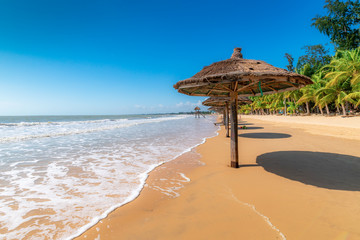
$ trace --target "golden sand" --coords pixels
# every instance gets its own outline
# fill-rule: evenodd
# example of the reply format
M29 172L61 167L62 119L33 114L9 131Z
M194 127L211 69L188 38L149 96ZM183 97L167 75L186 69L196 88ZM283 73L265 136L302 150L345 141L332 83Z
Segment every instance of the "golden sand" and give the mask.
M290 127L301 128L310 133L344 138L360 140L360 116L353 117L331 116L327 117L327 116L316 115L306 116L288 116L266 115L248 115L244 118L251 120L251 119L264 121L271 122L283 125L285 127Z
M208 141L195 149L201 156L201 160L205 165L200 166L194 157L183 156L161 166L151 173L146 186L136 200L118 209L82 235L78 239L154 239L327 239L360 239L360 140L335 137L336 129L328 128L326 134L331 136L326 136L313 124L286 123L263 121L256 119L244 118L247 129L239 129L239 144L241 168L235 169L228 167L230 156L230 143L223 128L219 132L219 136L206 140ZM168 195L170 189L179 194ZM192 180L188 183L185 176ZM176 188L179 184L185 187Z

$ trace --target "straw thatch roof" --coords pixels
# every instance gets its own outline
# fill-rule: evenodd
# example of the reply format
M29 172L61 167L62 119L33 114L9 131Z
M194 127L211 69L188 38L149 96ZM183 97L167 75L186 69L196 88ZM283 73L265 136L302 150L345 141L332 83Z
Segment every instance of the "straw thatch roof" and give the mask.
M214 107L214 106L207 109L210 111L214 111L218 113L222 113L224 111L224 107Z
M230 102L230 97L211 97L202 102L202 104L205 106L225 106L226 102ZM243 97L239 96L238 99L238 104L245 104L252 103L252 101L246 97Z
M234 83L236 83L236 88L239 95L246 96L256 96L261 94L261 90L265 94L269 94L274 93L297 89L308 84L312 84L311 79L305 76L275 67L263 61L257 60L242 59L241 48L235 48L232 57L229 59L217 62L205 67L199 72L192 77L178 82L173 86L181 93L194 96L229 96L231 91L234 90Z
M200 109L198 106L193 109L196 111L200 110Z

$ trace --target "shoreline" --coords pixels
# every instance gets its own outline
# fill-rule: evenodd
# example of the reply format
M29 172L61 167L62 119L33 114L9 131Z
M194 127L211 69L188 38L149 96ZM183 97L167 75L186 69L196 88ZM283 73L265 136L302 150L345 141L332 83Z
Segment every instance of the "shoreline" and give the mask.
M248 166L237 169L229 168L229 139L225 137L224 127L219 131L219 135L210 139L196 149L205 165L180 171L192 180L179 190L180 196L173 198L149 187L145 187L137 199L117 209L76 239L205 239L237 239L326 239L335 238L360 239L360 231L357 226L360 221L360 217L352 213L360 210L358 203L360 199L360 188L358 178L346 165L353 164L357 172L360 153L356 147L360 142L342 138L343 146L338 146L335 141L341 139L312 132L318 126L310 125L304 126L312 131L303 131L304 125L280 126L276 123L244 118L249 125L249 129L239 130L240 140L240 163ZM162 176L172 170L177 174L180 164L188 161L186 157L180 161L174 160L166 163L151 172L148 180L156 185L161 182ZM294 177L287 174L298 168L303 170ZM323 163L329 156L337 160L329 165ZM268 136L271 132L275 137L270 139L257 137L261 134ZM273 162L279 159L289 159L291 165L283 165L287 162ZM313 165L309 165L307 158L313 158ZM178 180L185 179L179 175ZM305 173L305 179L300 175ZM333 185L326 185L328 181ZM336 179L333 174L338 174Z
M170 161L161 164L150 171L148 177L144 186L137 197L133 200L115 209L104 218L100 220L94 225L89 228L84 232L72 239L76 240L81 239L117 239L122 237L117 235L109 236L109 222L114 221L116 224L123 225L117 221L122 218L121 213L124 209L130 212L136 211L138 207L142 208L142 211L149 212L147 208L151 208L162 205L181 196L181 192L178 196L169 196L165 193L153 187L152 185L156 184L157 180L163 180L166 173L170 168L173 173L171 175L173 181L176 174L173 172L178 172L178 166L181 165L180 169L181 169L183 179L184 173L191 178L191 174L199 168L204 167L206 164L201 161L202 155L199 151L199 147L200 147L207 143L207 140L219 137L220 133L225 136L225 131L224 127L219 127L216 136L205 138L203 142L194 147L190 150ZM274 233L268 235L278 235L281 239L285 240L286 238L282 232L270 221L268 217L259 212L254 205L244 202L242 202L237 199L235 201L244 206L247 210L253 212L261 218L264 224L269 228L266 230ZM190 181L186 181L187 185L181 187L179 192L188 186L192 180L187 177ZM189 156L189 152L198 156L196 158ZM124 239L130 239L133 237L129 236ZM229 168L228 163L223 166ZM174 235L173 238L177 239ZM144 239L141 236L140 239Z
M80 228L79 228L78 232L64 239L69 240L81 238L86 232L93 228L100 223L105 219L112 213L118 209L127 205L131 203L141 196L146 188L150 188L148 182L152 182L156 178L162 177L165 174L159 173L159 169L167 168L170 163L177 164L178 161L183 161L183 159L191 160L193 162L190 165L198 163L198 165L190 167L192 169L188 169L189 166L183 166L182 171L180 175L186 182L190 182L190 179L182 172L187 172L194 168L201 166L202 164L200 161L201 156L196 152L196 148L201 145L205 143L208 139L213 138L219 135L220 127L215 131L213 136L206 137L202 139L202 142L195 145L185 150L171 159L154 166L143 174L141 184L138 189L123 202L123 203L113 206L100 215L94 218L91 222ZM159 188L152 190L159 191L164 189ZM172 177L176 177L174 174ZM163 178L160 179L163 180Z

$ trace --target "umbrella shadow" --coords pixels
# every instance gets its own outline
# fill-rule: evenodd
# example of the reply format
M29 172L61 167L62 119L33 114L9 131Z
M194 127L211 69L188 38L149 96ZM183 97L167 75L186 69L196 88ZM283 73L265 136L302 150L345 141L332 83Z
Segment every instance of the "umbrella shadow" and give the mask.
M278 133L265 132L263 133L247 133L239 134L239 137L251 138L262 139L271 139L288 138L292 136L290 134Z
M243 122L245 123L239 123L237 124L242 126L243 125L255 125L253 123L249 123Z
M246 127L245 129L238 127L239 130L253 130L260 129L264 129L264 127L255 127L249 126L251 127Z
M248 167L260 167L260 165L256 164L241 164L240 163L239 168Z
M354 156L330 153L322 152L298 151L282 151L263 154L257 157L257 163L263 167L267 171L289 179L318 187L336 190L360 191L360 158Z

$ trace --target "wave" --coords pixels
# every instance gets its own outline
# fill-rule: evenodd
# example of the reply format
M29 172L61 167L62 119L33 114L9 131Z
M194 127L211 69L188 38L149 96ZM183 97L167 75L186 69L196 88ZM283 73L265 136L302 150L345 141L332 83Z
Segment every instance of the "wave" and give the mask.
M46 135L49 131L56 134L74 131L88 131L106 127L111 128L124 127L128 124L139 125L126 128L79 135L39 139L0 145L0 165L2 176L0 183L0 194L5 197L0 200L1 210L0 222L7 230L0 234L0 238L17 239L31 235L41 239L45 237L51 239L55 238L68 239L80 234L91 226L105 217L113 210L131 201L137 197L144 185L149 172L162 163L175 158L204 142L206 137L215 135L216 126L208 119L195 119L191 117L180 115L149 119L144 118L124 121L106 121L88 124L46 125L27 127L10 127L8 132L0 130L0 137L31 135ZM179 173L183 182L191 180ZM64 227L57 227L56 222L60 223ZM38 221L35 225L30 223ZM20 208L11 207L16 205Z
M72 240L77 237L78 237L85 232L95 225L100 221L108 216L112 212L116 209L136 199L140 194L146 183L146 181L151 171L167 162L174 160L184 154L191 151L197 147L205 143L209 139L219 135L220 126L212 135L202 138L200 142L189 147L177 154L173 157L161 162L157 164L150 165L148 169L144 172L140 174L140 183L123 202L114 205L110 207L101 214L91 219L91 221L85 225L81 227L73 234L65 238L65 240ZM186 177L183 173L179 173L184 180L184 182L191 182L190 178Z
M1 124L1 125L21 127L24 126L40 126L44 128L38 128L28 134L24 135L20 135L0 137L0 143L4 143L21 141L33 139L38 138L46 138L89 133L110 130L133 126L141 124L153 123L173 120L177 120L182 119L189 116L178 116L174 117L166 117L141 119L135 120L123 119L109 120L111 119L95 120L84 121L62 122L31 122L11 123Z
M50 121L46 122L29 122L9 123L0 123L0 126L11 127L19 127L36 126L43 125L41 126L52 125L60 125L79 124L97 123L114 122L128 121L130 119L102 119L100 120L94 120L78 121L74 121L54 122Z

